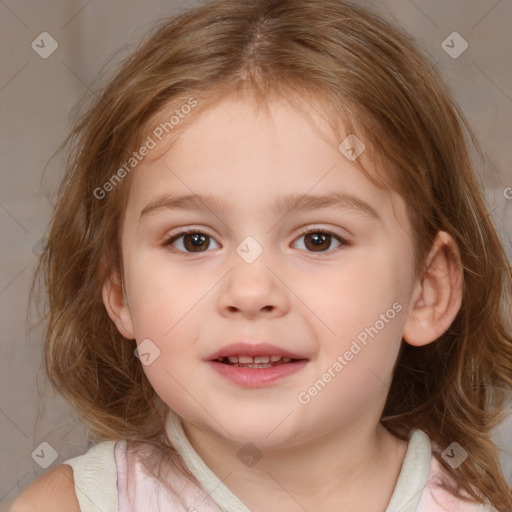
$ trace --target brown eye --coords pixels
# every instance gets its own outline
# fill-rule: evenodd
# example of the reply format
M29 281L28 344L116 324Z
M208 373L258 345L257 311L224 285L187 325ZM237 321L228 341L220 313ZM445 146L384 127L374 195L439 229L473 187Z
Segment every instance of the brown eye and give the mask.
M305 244L308 249L317 250L323 250L328 249L331 244L332 237L328 234L320 233L311 233L306 235L305 236Z
M179 233L173 236L164 243L164 246L174 246L180 239L184 240L176 245L181 246L176 248L182 252L188 253L196 252L194 253L205 252L210 246L210 241L214 239L207 234L197 230L188 230Z
M347 246L351 245L347 241L336 235L327 231L315 230L310 230L303 233L298 239L304 238L304 249L310 252L315 252L319 253L330 252L341 246ZM330 249L333 241L337 242L339 244L334 249Z

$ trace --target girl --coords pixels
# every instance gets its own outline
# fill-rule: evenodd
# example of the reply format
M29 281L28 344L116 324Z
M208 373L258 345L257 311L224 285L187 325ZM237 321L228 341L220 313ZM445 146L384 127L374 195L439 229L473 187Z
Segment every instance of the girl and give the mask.
M511 269L479 189L470 150L479 148L464 117L430 63L403 32L369 10L342 0L215 0L167 21L129 58L73 132L74 156L63 183L40 267L48 293L47 372L54 386L74 405L98 444L39 478L15 501L12 510L109 511L363 511L367 512L512 511L512 497L490 435L509 410L506 394L512 384Z

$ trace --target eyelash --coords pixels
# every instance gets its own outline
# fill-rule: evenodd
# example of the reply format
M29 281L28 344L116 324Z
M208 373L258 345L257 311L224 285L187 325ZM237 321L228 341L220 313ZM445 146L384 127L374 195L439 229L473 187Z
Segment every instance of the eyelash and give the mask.
M329 254L338 250L344 247L351 247L353 244L331 231L320 228L309 228L300 232L295 240L312 233L317 234L325 234L331 236L340 242L340 247L326 251L306 251L313 254L317 254L321 255L325 254ZM179 250L171 247L174 242L185 235L190 234L199 234L209 238L213 238L211 235L199 229L193 228L187 228L167 238L162 245L172 251L175 252L187 254L200 254L208 251L209 250L203 251L191 252Z

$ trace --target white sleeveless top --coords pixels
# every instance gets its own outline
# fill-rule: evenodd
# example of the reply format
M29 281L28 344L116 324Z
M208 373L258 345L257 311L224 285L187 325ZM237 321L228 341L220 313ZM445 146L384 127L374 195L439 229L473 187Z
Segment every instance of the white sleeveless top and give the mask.
M188 468L202 486L197 485L176 469L166 481L171 490L162 485L157 479L147 473L134 453L127 450L126 440L108 441L95 445L83 455L69 459L64 462L73 468L76 493L82 512L251 512L208 467L190 444L184 432L180 417L170 410L166 425L166 432L173 445L183 458ZM385 512L498 512L492 506L469 503L453 497L445 488L445 482L452 479L431 453L431 444L427 435L421 430L413 430L395 489ZM155 448L148 444L147 455Z

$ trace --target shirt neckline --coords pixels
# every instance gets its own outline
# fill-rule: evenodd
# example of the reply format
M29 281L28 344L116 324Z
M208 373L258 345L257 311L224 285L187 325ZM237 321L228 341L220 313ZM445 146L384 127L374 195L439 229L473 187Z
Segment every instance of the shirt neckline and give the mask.
M408 445L399 475L391 498L385 512L394 512L398 510L401 512L414 512L417 508L420 502L424 488L427 486L431 463L431 443L429 437L422 430L414 429L410 432Z

